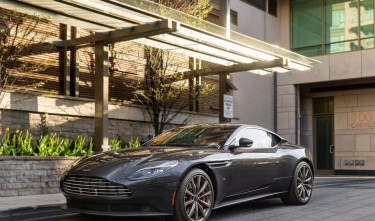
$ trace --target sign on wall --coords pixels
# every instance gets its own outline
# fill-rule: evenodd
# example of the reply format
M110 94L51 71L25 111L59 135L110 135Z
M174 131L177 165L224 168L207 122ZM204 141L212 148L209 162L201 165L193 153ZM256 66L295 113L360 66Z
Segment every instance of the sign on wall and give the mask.
M233 96L229 95L224 95L224 118L233 118Z
M375 112L351 112L353 113L348 113L348 128L351 129L360 129L371 128L375 128Z

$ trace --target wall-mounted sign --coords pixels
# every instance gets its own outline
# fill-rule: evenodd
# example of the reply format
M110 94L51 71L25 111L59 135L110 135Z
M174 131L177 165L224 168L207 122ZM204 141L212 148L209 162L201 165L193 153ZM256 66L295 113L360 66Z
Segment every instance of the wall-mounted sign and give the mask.
M224 95L224 118L233 118L233 96L229 95Z
M351 129L360 129L371 128L375 128L375 112L351 112L353 113L348 113L348 128Z

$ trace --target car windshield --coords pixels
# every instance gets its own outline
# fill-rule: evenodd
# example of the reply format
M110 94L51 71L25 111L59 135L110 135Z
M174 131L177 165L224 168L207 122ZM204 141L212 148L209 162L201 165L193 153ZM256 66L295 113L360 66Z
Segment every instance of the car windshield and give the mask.
M147 143L146 146L200 146L222 146L229 137L239 126L225 125L223 126L193 126L189 127L187 126L174 129L167 131L156 137Z

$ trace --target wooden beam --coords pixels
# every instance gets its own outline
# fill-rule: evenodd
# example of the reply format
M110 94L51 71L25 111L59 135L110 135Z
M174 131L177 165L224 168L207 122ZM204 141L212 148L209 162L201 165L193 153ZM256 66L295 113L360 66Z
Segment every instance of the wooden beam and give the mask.
M117 29L113 31L103 32L99 32L89 36L74 39L66 41L67 47L80 46L78 45L88 44L99 41L105 41L109 43L113 43L147 37L155 35L163 34L177 31L180 25L178 22L167 19L162 20L154 22L120 29Z

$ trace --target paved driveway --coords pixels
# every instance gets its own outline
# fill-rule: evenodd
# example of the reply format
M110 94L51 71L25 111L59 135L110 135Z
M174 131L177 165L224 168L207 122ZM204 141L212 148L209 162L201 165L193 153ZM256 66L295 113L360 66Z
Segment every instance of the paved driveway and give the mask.
M279 221L302 220L315 220L334 221L357 220L375 220L375 177L366 178L350 177L345 178L323 177L319 177L315 180L313 196L311 200L307 205L301 206L286 206L278 199L272 199L251 203L247 203L224 208L214 211L210 220L217 221Z
M209 221L290 221L294 220L303 221L317 220L322 221L347 221L351 220L366 221L375 221L375 177L319 177L315 179L313 196L309 204L302 206L292 206L284 205L280 199L272 199L249 203L245 203L222 208L213 211ZM46 214L38 213L22 217L27 219L15 218L10 220L18 220L68 221L100 221L104 220L119 221L165 221L165 218L125 218L103 217L98 217L69 213L60 211L63 214Z

